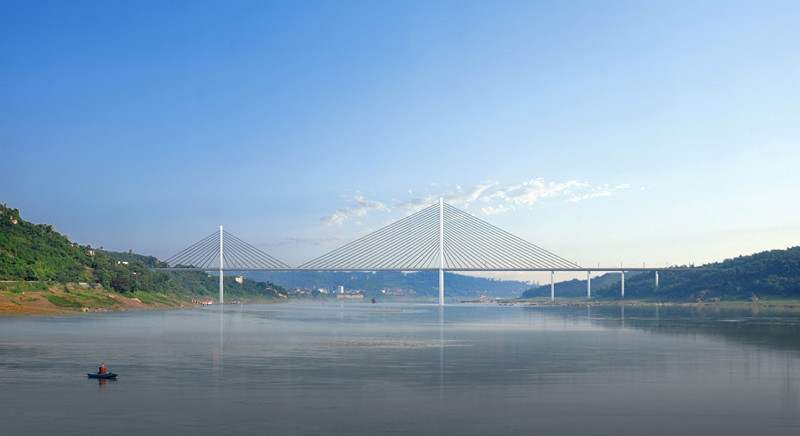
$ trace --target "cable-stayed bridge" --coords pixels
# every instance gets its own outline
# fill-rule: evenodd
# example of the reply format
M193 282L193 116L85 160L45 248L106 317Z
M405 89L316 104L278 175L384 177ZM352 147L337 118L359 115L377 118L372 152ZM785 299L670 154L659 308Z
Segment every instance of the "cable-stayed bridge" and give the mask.
M220 271L220 303L223 302L223 271L439 271L439 304L444 305L444 271L455 272L551 271L551 299L554 299L554 275L555 271L587 272L587 296L591 297L591 272L616 271L621 273L621 294L624 298L624 271L655 271L656 286L658 286L658 271L666 268L584 268L443 202L438 202L396 222L294 268L227 232L220 226L219 232L215 232L166 260L168 267L158 270L185 270Z

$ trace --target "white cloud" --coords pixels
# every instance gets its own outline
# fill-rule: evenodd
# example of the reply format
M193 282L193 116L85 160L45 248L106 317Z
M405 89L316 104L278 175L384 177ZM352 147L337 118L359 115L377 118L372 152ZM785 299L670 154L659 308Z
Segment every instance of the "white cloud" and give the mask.
M484 184L479 184L466 189L459 185L456 185L454 190L447 191L436 194L431 194L423 196L419 196L406 200L393 199L392 202L396 207L405 209L416 210L437 203L440 197L449 204L458 205L465 208L471 202L478 200L487 189L498 183L496 182L487 182Z
M408 210L416 210L430 205L438 201L438 196L434 195L427 195L429 196L418 197L414 197L408 200L392 199L392 204L396 207Z
M325 227L335 225L339 226L343 225L346 220L354 216L363 216L372 211L390 211L390 208L385 204L378 201L368 200L358 192L352 197L356 202L356 204L352 206L347 206L339 209L332 214L321 218L322 224Z
M571 201L575 202L587 199L611 196L615 191L629 189L631 184L620 184L613 188L606 185L599 187L594 188L590 188L588 192L578 193L572 196Z
M569 200L575 202L587 199L594 198L610 196L612 195L612 191L608 190L601 190L597 191L574 196Z
M464 190L458 187L455 193L448 193L445 197L448 202L459 203L465 203L472 202L480 198L481 194L491 187L494 183L489 183L485 185L477 185L471 188Z
M281 247L288 246L303 245L324 246L342 241L342 237L335 237L323 239L306 237L289 237L283 240L271 243L262 244L262 246L268 247L281 246Z
M569 180L558 182L545 180L541 178L536 178L517 184L504 186L499 184L495 184L485 191L480 200L490 204L480 209L483 214L490 215L514 210L514 205L531 207L538 202L547 199L563 198L569 201L575 202L588 199L611 196L616 190L630 189L630 184L621 184L612 188L608 185L592 186L587 181Z
M480 212L486 215L491 215L513 211L517 205L530 207L545 199L561 199L574 202L595 198L611 196L615 191L630 188L630 184L620 184L612 187L608 184L593 186L586 182L577 180L549 181L539 178L509 185L503 185L496 181L489 181L469 187L457 185L448 190L422 195L413 196L407 199L393 199L389 202L394 208L401 209L408 215L421 209L437 203L440 197L449 204L464 209L477 202L481 203ZM358 192L353 197L356 205L344 207L321 219L323 226L342 225L350 218L356 216L363 216L373 211L390 211L389 207L383 202L368 200ZM435 189L443 186L433 183L428 189ZM409 196L418 191L414 189L408 189ZM363 224L358 222L359 227Z
M509 208L505 208L507 207L503 204L500 204L500 205L496 207L488 206L481 209L481 212L486 215L491 215L508 211L513 209L513 206Z
M527 181L520 184L503 187L499 186L492 189L484 198L487 201L494 199L499 199L516 204L531 206L542 199L555 197L560 195L569 194L574 190L587 186L588 184L571 180L559 183L555 182L547 182L540 178Z

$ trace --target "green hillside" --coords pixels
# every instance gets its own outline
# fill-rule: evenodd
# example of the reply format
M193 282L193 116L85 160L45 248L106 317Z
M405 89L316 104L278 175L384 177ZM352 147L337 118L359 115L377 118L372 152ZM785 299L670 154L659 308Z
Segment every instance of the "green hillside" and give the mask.
M101 289L144 300L152 300L155 294L185 300L200 296L218 296L218 277L211 277L201 271L171 272L155 271L150 269L161 264L155 257L139 255L131 252L121 253L107 251L73 243L65 236L55 231L51 225L33 224L22 219L18 210L2 205L0 209L0 282L38 282L46 284L45 290L53 284L80 283L92 289ZM238 284L233 277L225 277L226 296L247 298L278 298L280 293L286 294L281 287L247 279ZM13 284L5 283L2 288L11 291L15 288Z
M64 236L54 231L52 225L34 224L22 220L18 210L9 208L4 205L0 209L0 280L50 281L61 282L85 282L90 280L92 273L91 268L93 257L87 247L81 247L72 243Z
M737 301L765 299L800 299L800 247L793 247L783 250L773 250L726 260L686 270L663 271L659 273L659 288L655 287L654 273L626 273L625 290L625 298L664 301L696 302L701 301ZM610 273L592 280L592 293L594 298L611 300L620 298L619 273ZM585 297L586 280L575 280L564 285L556 283L556 295L560 297ZM542 295L545 289L549 297L549 286L530 289L523 294L523 299ZM580 294L572 295L566 290L571 287L580 290ZM559 291L559 285L563 285L564 293Z

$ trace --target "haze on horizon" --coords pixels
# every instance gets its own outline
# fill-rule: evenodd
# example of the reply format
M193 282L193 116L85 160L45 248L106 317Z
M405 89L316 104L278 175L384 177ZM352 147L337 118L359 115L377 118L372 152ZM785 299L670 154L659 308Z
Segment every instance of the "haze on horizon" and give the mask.
M219 226L291 265L300 264L444 198L450 204L583 266L695 264L800 244L800 170L800 51L800 3L791 1L561 2L134 2L43 2L4 2L0 16L0 151L4 174L0 198L32 222L52 223L75 242L166 258L215 231Z

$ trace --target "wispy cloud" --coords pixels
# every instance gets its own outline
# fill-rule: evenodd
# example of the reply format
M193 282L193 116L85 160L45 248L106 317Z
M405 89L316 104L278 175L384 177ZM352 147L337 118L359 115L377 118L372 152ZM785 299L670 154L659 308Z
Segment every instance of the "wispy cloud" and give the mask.
M593 198L612 196L612 191L605 189L595 191L571 196L570 201L575 202Z
M388 206L378 201L368 200L359 192L358 192L352 197L356 204L352 206L347 206L339 209L332 214L321 218L322 225L325 227L335 225L342 226L347 219L356 216L363 216L372 211L390 211Z
M491 203L500 203L481 208L481 212L488 215L514 210L514 205L525 206L529 207L543 200L561 198L574 202L595 198L611 196L614 192L631 188L629 184L621 184L613 187L607 184L594 186L585 181L569 180L561 182L546 181L540 178L530 180L519 184L506 186L496 185L479 199ZM512 207L505 207L506 203Z
M492 215L509 211L509 210L513 210L513 206L507 208L504 204L500 204L500 205L495 207L491 206L487 206L483 208L481 208L481 212L486 215Z
M265 247L305 245L322 246L341 242L344 238L336 236L338 237L325 238L321 239L320 238L300 237L289 237L283 240L270 243L260 244Z
M530 206L543 199L547 198L551 198L563 195L569 195L574 191L587 187L586 183L570 180L563 182L558 182L546 181L540 178L527 181L519 184L508 186L497 186L490 190L482 199L489 201L495 199L499 199L513 204Z
M419 191L413 188L407 190L410 198L402 199L394 198L389 203L394 208L402 210L409 214L437 202L440 197L449 204L468 210L471 205L478 204L479 211L486 216L512 211L519 207L531 207L544 200L562 199L566 201L574 202L613 195L617 191L631 188L629 184L620 184L613 186L607 184L595 185L580 180L550 181L540 178L509 185L504 185L496 181L488 181L468 187L458 185L435 193L415 194ZM379 201L368 200L358 191L352 198L356 204L344 207L321 219L323 226L342 225L350 218L356 216L363 216L373 211L391 211L388 205ZM433 184L424 190L442 188L441 185Z
M436 203L441 196L447 203L457 205L464 206L481 198L482 194L498 183L496 182L487 182L473 186L466 189L459 185L453 189L439 193L413 197L405 200L393 199L392 204L398 208L415 210Z

